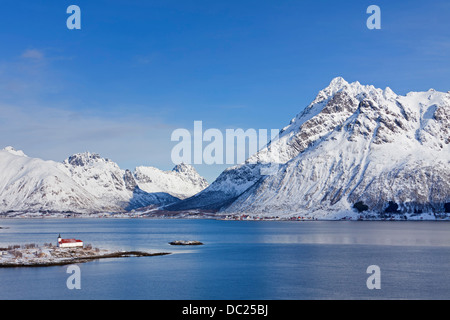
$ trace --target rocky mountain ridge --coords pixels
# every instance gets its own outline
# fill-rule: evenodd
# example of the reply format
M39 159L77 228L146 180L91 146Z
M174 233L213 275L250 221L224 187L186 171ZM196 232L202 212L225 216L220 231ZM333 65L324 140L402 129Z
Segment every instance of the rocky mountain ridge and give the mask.
M361 217L382 217L386 214L412 218L424 215L439 215L448 213L450 198L450 152L449 148L450 108L450 93L438 92L432 89L425 92L412 92L404 96L397 95L389 87L383 90L357 82L349 83L339 77L332 80L328 87L320 91L316 98L283 129L278 137L244 163L225 170L209 187L193 197L167 207L174 210L191 209L196 207L218 210L220 214L244 214L260 216L305 216L313 218L334 219L346 216ZM263 170L275 163L279 166L273 174L262 174Z
M103 212L122 212L149 206L157 207L177 202L182 198L187 197L207 186L207 182L191 166L182 164L177 166L171 171L164 171L151 167L140 167L139 171L122 170L116 163L97 154L89 152L74 154L61 163L27 157L22 151L18 151L11 147L0 150L0 212L37 211L70 212L82 213ZM144 182L141 172L145 169L148 174ZM152 189L147 191L148 180L152 180ZM164 188L165 184L170 184L171 189Z

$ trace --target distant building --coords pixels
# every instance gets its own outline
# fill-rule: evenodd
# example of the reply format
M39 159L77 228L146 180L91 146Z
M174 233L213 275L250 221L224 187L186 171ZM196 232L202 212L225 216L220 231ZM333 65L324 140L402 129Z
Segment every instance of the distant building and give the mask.
M82 240L74 239L62 239L60 235L58 237L58 247L62 248L79 247L83 247L83 242Z

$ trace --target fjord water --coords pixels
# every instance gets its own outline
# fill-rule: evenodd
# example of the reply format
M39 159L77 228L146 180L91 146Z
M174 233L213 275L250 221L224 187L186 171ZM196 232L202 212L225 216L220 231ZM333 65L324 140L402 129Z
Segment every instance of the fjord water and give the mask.
M1 219L0 224L0 247L15 244L55 242L59 233L64 237L76 237L96 247L123 250L139 250L174 253L164 256L106 259L80 264L81 276L81 290L69 290L66 285L68 277L67 266L28 268L0 268L0 299L257 299L450 299L450 224L446 222L348 222L316 221L306 222L128 219ZM369 276L366 271L370 265L379 265L381 273L381 289L368 290L366 283ZM196 240L204 242L204 246L171 246L167 243L175 240Z

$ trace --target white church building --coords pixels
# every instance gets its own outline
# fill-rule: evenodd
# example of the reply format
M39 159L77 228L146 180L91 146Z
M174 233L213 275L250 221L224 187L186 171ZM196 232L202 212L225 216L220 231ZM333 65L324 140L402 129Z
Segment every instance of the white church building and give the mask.
M83 242L82 240L74 239L63 239L62 240L61 235L59 235L57 241L58 239L58 247L62 248L79 247L83 247Z

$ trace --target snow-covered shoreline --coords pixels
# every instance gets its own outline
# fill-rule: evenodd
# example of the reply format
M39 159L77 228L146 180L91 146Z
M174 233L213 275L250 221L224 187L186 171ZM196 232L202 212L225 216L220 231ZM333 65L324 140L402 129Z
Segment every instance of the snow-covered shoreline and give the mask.
M266 213L261 214L231 213L225 214L221 213L203 212L195 210L194 211L178 212L151 210L152 211L120 213L93 213L89 214L73 213L51 213L29 212L18 212L11 214L0 214L0 220L14 219L138 219L201 219L225 220L268 221L359 221L450 221L450 215L441 213L399 214L391 214L372 212L366 212L362 214L354 211L343 211L333 215L329 215L325 212L321 214L315 213L313 214L305 213L276 214L270 215ZM0 230L2 229L0 224Z
M89 246L84 248L61 248L46 244L42 247L35 244L27 244L23 245L11 245L6 248L0 248L0 268L15 267L33 267L56 266L79 263L83 263L94 260L109 258L129 257L132 256L136 257L147 256L166 255L171 253L165 252L152 253L139 251L116 251L104 249L93 248Z

